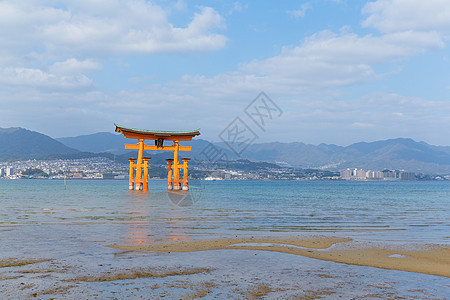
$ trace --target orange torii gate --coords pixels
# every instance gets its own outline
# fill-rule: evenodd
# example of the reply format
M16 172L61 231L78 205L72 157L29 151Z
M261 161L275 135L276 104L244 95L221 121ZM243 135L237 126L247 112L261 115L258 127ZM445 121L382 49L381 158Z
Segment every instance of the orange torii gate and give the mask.
M125 149L134 149L138 150L138 159L129 159L130 163L129 178L129 189L148 191L148 177L149 157L143 157L143 150L163 150L174 151L174 159L167 159L168 163L168 190L188 190L188 158L183 158L183 164L179 163L178 151L191 151L191 146L180 146L179 141L191 141L193 137L200 135L199 129L188 131L166 131L144 130L126 127L115 124L116 128L115 131L123 134L125 138L135 139L139 140L137 144L125 144ZM145 140L154 140L155 145L151 146L143 144ZM165 140L174 142L172 146L163 146ZM180 169L183 169L183 177L180 179Z

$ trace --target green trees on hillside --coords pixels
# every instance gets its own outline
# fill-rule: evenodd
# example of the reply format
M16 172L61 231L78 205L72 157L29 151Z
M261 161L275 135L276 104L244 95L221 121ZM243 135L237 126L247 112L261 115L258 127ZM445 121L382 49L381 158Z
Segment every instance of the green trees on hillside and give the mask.
M39 177L49 177L49 174L45 173L44 171L38 168L29 168L24 171L22 171L22 175L28 176Z

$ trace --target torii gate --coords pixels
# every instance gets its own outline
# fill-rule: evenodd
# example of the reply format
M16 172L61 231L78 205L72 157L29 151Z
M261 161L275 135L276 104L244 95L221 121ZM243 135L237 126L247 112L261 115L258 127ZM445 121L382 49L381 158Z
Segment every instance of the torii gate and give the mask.
M129 178L129 189L148 191L148 177L149 157L143 157L143 150L163 150L174 151L174 159L167 159L168 163L168 190L188 190L188 161L191 159L183 158L183 164L179 164L178 151L191 151L191 146L180 146L179 141L191 141L193 137L200 135L199 129L188 131L166 131L144 130L126 127L115 124L116 128L115 131L123 134L125 138L137 139L138 143L134 145L130 144L125 144L125 149L134 149L138 150L138 159L129 159L130 163ZM144 145L144 140L154 140L155 146ZM163 146L165 140L174 142L172 146ZM180 169L183 169L183 178L180 178Z

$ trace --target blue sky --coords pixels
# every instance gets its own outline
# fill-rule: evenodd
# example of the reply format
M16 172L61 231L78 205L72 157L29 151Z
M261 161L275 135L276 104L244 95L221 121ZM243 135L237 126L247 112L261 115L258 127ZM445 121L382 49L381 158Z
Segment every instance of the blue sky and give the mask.
M102 131L114 132L113 123L144 129L179 130L201 128L202 138L218 141L219 135L236 117L240 117L258 136L257 142L283 141L290 142L349 144L355 142L404 137L439 145L450 145L450 55L449 51L450 17L450 0L375 0L371 1L329 0L294 1L210 1L76 0L70 1L46 0L18 1L0 1L0 127L20 126L56 137L81 135ZM274 116L262 131L249 119L243 110L263 90L283 111L281 116Z

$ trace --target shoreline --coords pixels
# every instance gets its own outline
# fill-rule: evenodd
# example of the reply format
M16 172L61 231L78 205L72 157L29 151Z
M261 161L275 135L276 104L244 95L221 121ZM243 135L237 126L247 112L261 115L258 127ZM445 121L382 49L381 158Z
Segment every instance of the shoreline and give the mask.
M353 265L365 266L433 275L450 277L450 247L445 245L430 245L406 244L402 246L386 244L382 246L378 244L358 243L349 238L316 236L314 237L298 237L284 238L272 237L216 239L189 241L181 241L165 243L154 243L150 245L143 244L137 245L110 245L106 247L122 250L133 251L172 252L189 252L223 250L233 249L240 250L270 251L297 255L322 260Z
M290 182L288 181L297 182L297 181L304 182L310 181L331 182L395 182L446 182L450 181L449 179L423 179L407 180L403 180L365 179L359 180L335 179L323 178L311 179L307 178L291 179L228 179L210 180L206 180L203 178L196 178L194 179L189 179L192 181L237 181L241 181L270 182ZM80 180L84 181L88 180L99 181L127 181L130 179L124 178L106 178L84 177L67 177L66 180ZM29 178L25 177L10 178L0 177L0 180L44 180L42 181L51 180L64 180L64 178L52 178L48 177L39 178L33 177ZM149 181L167 181L167 178L156 178L152 177L154 178L149 178Z

